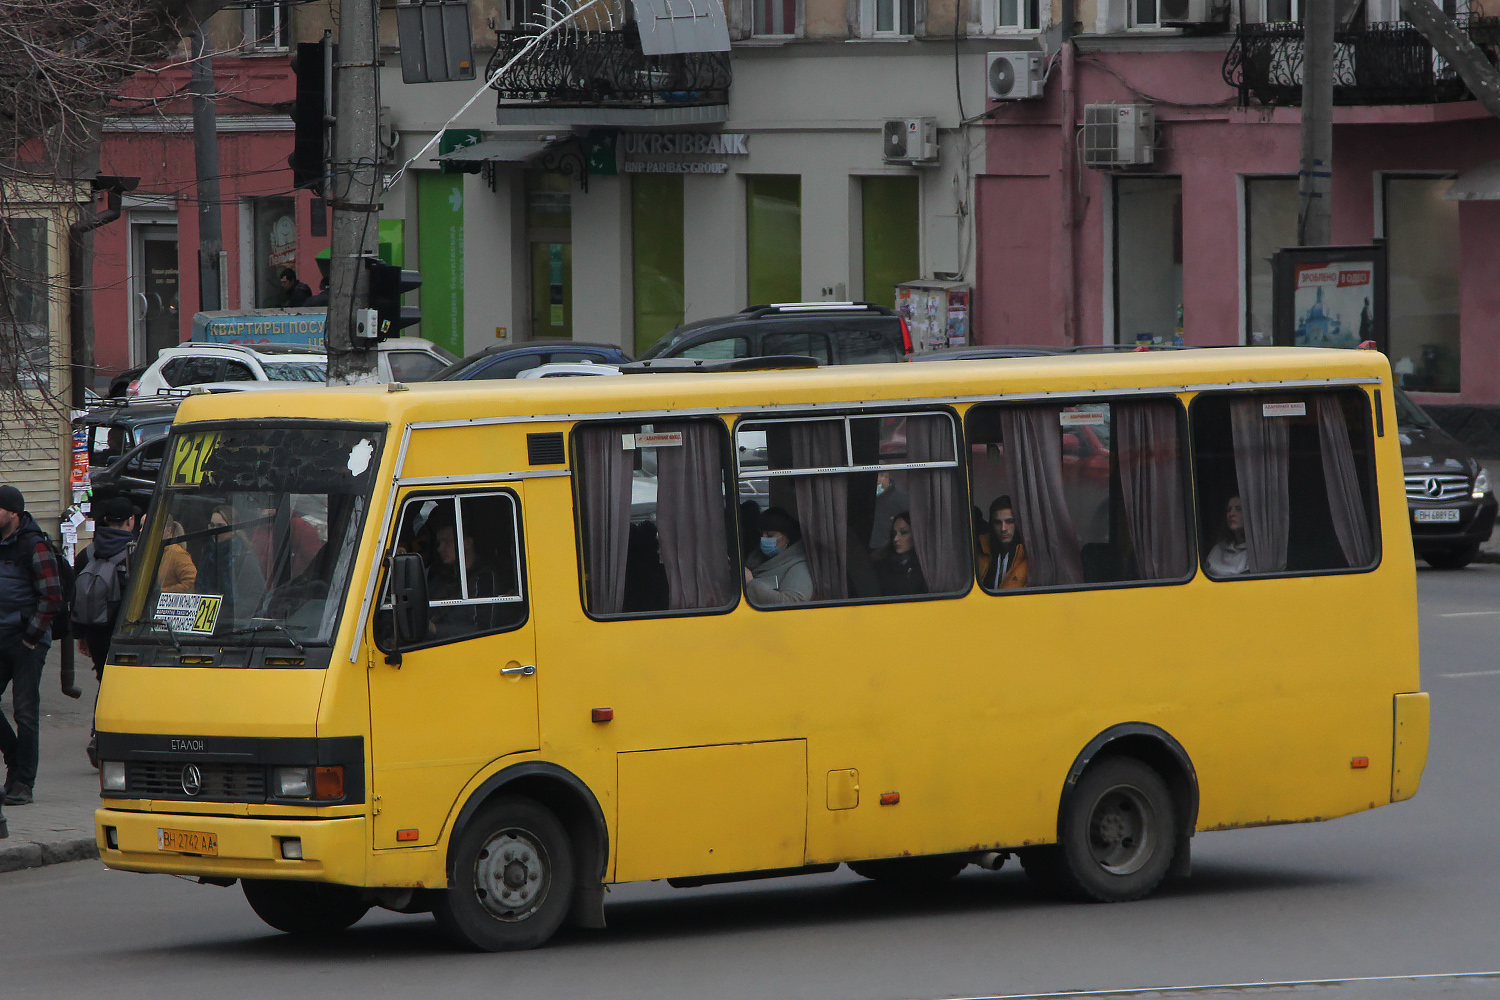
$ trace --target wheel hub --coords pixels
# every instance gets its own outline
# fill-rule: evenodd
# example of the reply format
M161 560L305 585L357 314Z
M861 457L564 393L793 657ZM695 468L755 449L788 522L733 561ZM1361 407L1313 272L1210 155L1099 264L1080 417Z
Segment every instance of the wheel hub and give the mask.
M500 920L522 921L535 913L545 900L550 882L550 865L546 852L527 831L516 829L507 829L498 832L487 841L476 857L474 884L476 895L487 911Z
M1089 846L1092 857L1101 868L1114 875L1129 875L1139 870L1149 861L1155 849L1151 833L1155 818L1151 805L1141 791L1129 785L1119 785L1105 791L1096 802L1089 822Z

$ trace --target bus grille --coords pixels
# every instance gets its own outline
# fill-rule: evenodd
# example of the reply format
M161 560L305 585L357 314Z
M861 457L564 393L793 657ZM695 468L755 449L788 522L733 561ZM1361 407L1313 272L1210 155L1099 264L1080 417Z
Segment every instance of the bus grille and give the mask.
M1409 500L1422 501L1448 501L1467 497L1471 490L1469 477L1463 475L1443 474L1433 475L1405 475L1406 496Z
M130 761L126 763L127 794L133 797L171 799L263 802L266 798L266 767L260 764L240 764ZM196 768L200 788L195 794L189 794L184 785L193 783L185 773L189 766Z

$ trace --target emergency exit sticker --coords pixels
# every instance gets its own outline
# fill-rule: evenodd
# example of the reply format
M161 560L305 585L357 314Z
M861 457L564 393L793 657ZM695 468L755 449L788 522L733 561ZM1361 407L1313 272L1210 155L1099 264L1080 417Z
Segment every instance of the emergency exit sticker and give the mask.
M1277 402L1277 403L1263 403L1263 417L1269 418L1274 417L1302 417L1306 415L1306 402Z
M181 593L161 593L158 599L154 617L169 625L174 632L182 633L213 634L222 601L222 596Z

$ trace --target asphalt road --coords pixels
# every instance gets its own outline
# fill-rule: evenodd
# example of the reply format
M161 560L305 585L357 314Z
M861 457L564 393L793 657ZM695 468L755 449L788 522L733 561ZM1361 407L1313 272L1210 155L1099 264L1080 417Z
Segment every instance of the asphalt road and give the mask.
M1114 906L1057 903L1037 893L1018 871L972 872L928 896L896 896L847 873L687 890L649 884L623 887L610 894L607 931L568 931L542 951L473 956L448 950L428 918L374 911L335 943L303 944L270 931L251 914L239 892L166 877L107 872L92 861L0 876L0 998L89 997L214 1000L242 997L845 998L852 1000L1004 996L1281 982L1250 994L1315 993L1319 998L1500 997L1500 976L1456 977L1500 969L1500 870L1495 853L1500 785L1494 722L1500 710L1500 565L1485 565L1454 573L1420 571L1425 686L1435 701L1431 753L1421 792L1410 802L1323 824L1209 834L1196 838L1194 876L1145 902ZM1150 994L1196 998L1246 995L1243 990L1203 988Z

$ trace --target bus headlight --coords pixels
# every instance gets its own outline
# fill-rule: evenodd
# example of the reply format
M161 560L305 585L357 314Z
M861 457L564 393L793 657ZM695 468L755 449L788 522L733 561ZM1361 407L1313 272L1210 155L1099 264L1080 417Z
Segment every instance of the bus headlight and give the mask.
M312 793L310 778L310 767L278 767L273 770L273 792L277 798L310 798Z
M1473 482L1472 493L1473 499L1482 499L1485 495L1491 491L1491 487L1487 472L1482 468Z
M118 761L102 761L100 767L100 778L101 790L107 792L126 792L126 771L124 762Z

